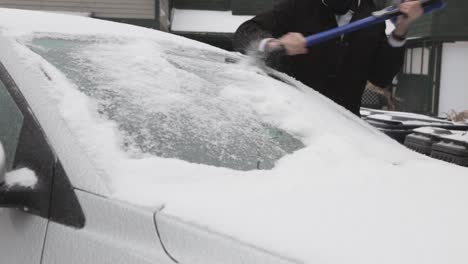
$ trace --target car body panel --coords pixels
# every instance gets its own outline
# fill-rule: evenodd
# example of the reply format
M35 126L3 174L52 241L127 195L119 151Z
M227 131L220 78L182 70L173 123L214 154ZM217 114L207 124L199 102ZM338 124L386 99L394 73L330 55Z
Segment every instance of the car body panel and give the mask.
M157 234L153 218L155 209L140 208L85 192L75 190L86 217L86 226L80 230L52 222L49 224L42 263L59 263L82 264L96 263L121 264L129 263L136 264L169 264L174 263L167 255L162 247Z
M17 264L41 264L42 251L47 230L48 220L46 219L13 209L0 208L0 263Z
M226 264L249 263L262 264L294 264L301 263L292 259L288 259L278 255L256 247L252 245L248 245L219 233L211 232L206 228L197 226L193 223L187 223L175 217L165 214L164 210L155 214L155 219L162 242L168 253L179 263L202 264L217 264L221 263Z

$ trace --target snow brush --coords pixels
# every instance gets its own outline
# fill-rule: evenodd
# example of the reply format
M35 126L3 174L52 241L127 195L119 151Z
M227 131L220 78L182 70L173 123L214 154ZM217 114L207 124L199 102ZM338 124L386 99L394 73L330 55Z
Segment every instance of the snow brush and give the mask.
M399 4L395 4L378 11L373 12L371 16L348 24L306 37L306 46L309 47L319 44L331 39L339 37L346 34L378 24L382 23L389 19L394 22L397 16L405 14L400 12L399 8ZM428 14L446 7L446 3L442 0L419 0L424 9L424 14Z

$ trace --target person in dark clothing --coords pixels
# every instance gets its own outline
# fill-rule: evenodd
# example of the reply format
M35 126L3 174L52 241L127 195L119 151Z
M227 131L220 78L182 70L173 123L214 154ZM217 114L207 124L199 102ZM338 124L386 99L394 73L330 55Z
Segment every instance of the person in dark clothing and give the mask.
M233 43L235 50L244 53L254 50L264 54L267 64L272 67L288 74L323 94L352 112L359 116L360 101L367 81L379 87L387 87L403 65L405 37L410 24L424 13L421 4L415 0L406 0L400 4L400 11L404 14L397 19L395 30L388 39L385 32L385 24L381 24L357 31L312 47L307 48L305 37L370 16L376 7L372 0L284 0L276 4L273 10L261 14L246 22L239 27L235 34ZM275 51L281 46L286 54L280 55Z

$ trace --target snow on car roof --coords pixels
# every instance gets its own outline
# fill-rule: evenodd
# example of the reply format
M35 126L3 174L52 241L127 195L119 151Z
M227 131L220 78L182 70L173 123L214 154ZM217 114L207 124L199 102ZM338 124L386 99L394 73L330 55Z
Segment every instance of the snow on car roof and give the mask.
M148 98L155 98L149 87L131 89L134 83L125 81L140 79L139 85L154 85L154 70L144 65L161 67L160 81L166 85L194 84L183 89L202 89L196 76L167 62L167 52L185 50L196 53L192 61L200 60L206 52L221 57L234 55L200 43L152 30L86 18L37 12L0 9L0 57L27 98L52 141L57 137L58 123L49 121L59 113L82 148L92 160L92 169L104 171L104 181L110 190L110 196L131 203L150 207L164 203L166 213L186 221L304 263L360 264L391 263L466 263L468 228L467 198L468 179L467 169L436 161L409 151L311 89L285 76L295 87L270 78L258 67L249 64L219 65L220 69L209 73L223 81L213 86L219 93L237 102L259 117L297 137L304 143L304 147L279 159L273 169L244 171L189 162L173 158L162 158L155 155L141 155L137 157L124 150L122 132L116 122L99 114L99 101L79 89L81 84L68 77L67 69L60 69L46 52L57 48L33 42L42 38L87 41L102 49L90 49L85 52L94 52L100 74L119 86L118 92L148 92ZM91 167L71 179L75 185L80 178L90 178ZM69 165L80 166L83 161L70 158ZM130 56L136 67L127 68ZM128 71L119 77L113 73ZM161 100L171 99L160 95Z

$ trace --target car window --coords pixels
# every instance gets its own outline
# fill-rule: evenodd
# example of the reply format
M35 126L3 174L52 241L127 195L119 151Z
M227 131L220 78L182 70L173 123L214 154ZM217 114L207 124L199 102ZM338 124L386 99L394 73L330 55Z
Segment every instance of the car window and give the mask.
M175 158L191 162L242 170L271 169L280 158L303 147L301 140L261 118L246 101L229 97L229 79L236 77L227 75L224 70L232 66L224 62L225 58L215 52L195 50L187 48L164 46L151 40L93 39L95 40L65 39L42 37L32 40L26 45L61 71L82 92L94 100L101 117L115 122L123 139L122 147L134 158L153 155L165 158ZM147 56L141 56L140 50L143 46L148 52Z
M12 169L14 159L24 119L23 115L10 95L6 88L4 84L0 80L0 140L2 143L5 150L6 158L6 170L8 171Z

